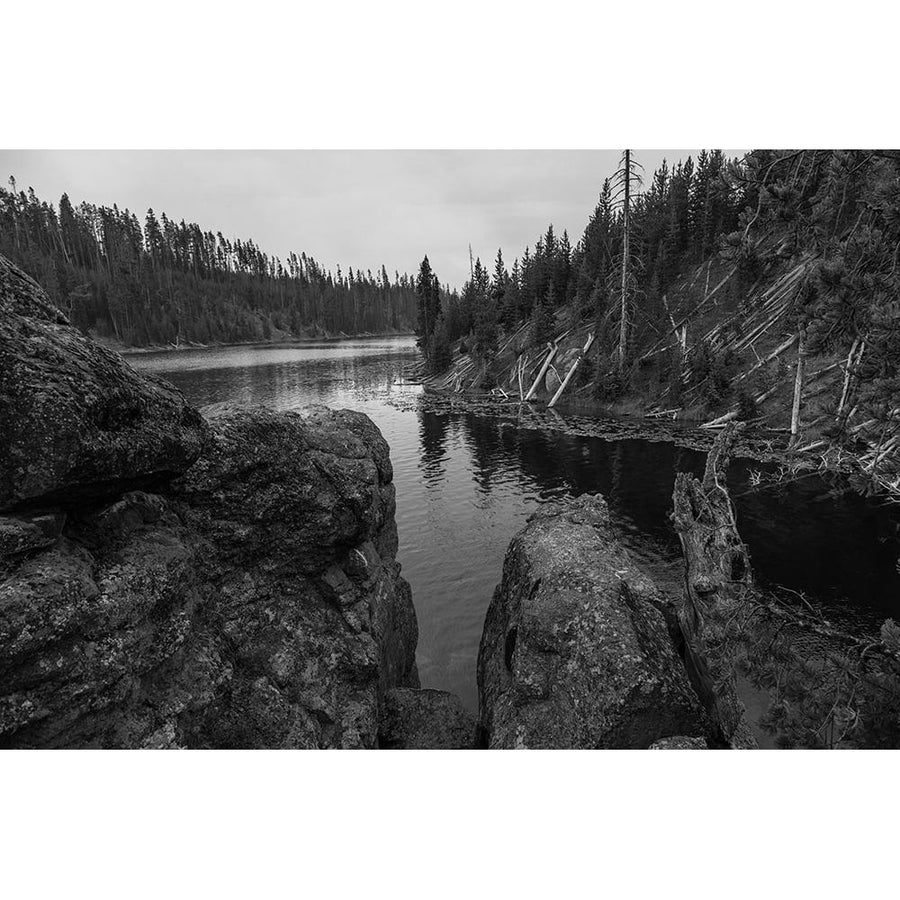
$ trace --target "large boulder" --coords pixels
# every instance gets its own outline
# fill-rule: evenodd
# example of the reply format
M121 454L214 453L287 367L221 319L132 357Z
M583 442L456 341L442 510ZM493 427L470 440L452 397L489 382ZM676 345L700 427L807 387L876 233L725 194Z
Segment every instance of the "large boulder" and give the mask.
M36 282L0 255L0 511L37 506L71 506L120 494L125 490L149 486L186 470L199 454L204 432L203 419L171 384L154 377L138 374L117 354L95 344L68 324L66 317L56 309Z
M415 661L417 630L409 587L399 574L392 477L387 445L374 425L362 414L314 408L298 414L227 407L210 410L208 435L198 462L159 493L129 492L114 499L82 503L64 519L9 521L11 553L0 571L0 747L377 747L379 706L390 688L418 685Z
M637 567L616 537L603 497L586 495L571 501L543 506L509 545L501 580L488 609L478 660L480 724L490 748L648 748L663 737L705 737L708 725L687 679L667 624L666 601L651 580Z
M419 685L414 661L418 630L409 586L399 573L393 477L388 446L375 425L364 414L313 406L298 413L225 406L207 410L212 434L198 463L172 486L172 497L182 505L184 522L211 545L203 574L217 599L206 618L212 631L222 637L232 669L229 695L194 719L190 743L212 746L318 746L375 747L379 696L390 687Z

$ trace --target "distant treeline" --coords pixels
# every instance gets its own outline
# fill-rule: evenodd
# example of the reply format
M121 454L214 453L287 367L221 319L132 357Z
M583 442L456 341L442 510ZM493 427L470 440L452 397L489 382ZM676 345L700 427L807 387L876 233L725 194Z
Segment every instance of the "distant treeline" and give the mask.
M9 190L0 189L0 252L31 274L78 327L135 346L190 342L245 342L281 337L413 331L416 312L414 282L406 275L355 271L331 273L306 254L291 253L285 262L262 251L252 240L228 239L220 232L204 231L195 223L176 222L149 209L142 227L135 213L84 202L75 207L64 193L57 208L38 198L32 189L19 191L12 177Z

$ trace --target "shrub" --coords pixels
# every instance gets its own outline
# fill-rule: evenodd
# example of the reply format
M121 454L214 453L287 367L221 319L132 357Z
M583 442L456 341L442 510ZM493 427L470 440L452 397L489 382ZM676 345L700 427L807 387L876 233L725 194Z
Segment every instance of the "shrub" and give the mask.
M616 401L621 398L625 391L626 382L624 377L617 370L611 370L599 375L596 382L595 389L595 396L597 400L603 403L611 403Z
M555 319L552 309L547 303L540 303L536 305L532 314L529 337L532 344L540 346L546 343L552 339Z
M682 355L680 347L671 351L669 355L667 370L667 375L669 387L667 397L667 401L672 408L678 408L682 406L684 386L682 380Z
M755 419L758 414L758 408L752 393L747 387L742 385L737 394L738 410L738 419L742 421L749 421Z
M576 374L576 378L577 386L581 387L590 383L594 380L596 367L594 361L590 358L586 356L582 359Z
M709 405L716 405L727 399L731 392L730 380L733 366L733 354L730 350L718 351L705 342L701 342L693 350L691 357L693 384L697 387L700 397Z

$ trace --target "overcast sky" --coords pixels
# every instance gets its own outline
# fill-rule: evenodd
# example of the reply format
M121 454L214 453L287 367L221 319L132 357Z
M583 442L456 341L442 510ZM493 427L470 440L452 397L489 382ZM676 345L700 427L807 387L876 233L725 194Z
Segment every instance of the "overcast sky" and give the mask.
M509 264L552 223L559 234L566 228L574 245L594 207L604 178L616 169L621 150L330 151L64 151L0 151L0 176L15 175L20 190L32 186L40 198L57 204L63 191L73 200L130 209L143 222L148 207L175 220L196 221L203 230L220 231L228 237L252 238L264 251L285 257L290 250L307 252L328 268L378 269L383 263L392 277L395 270L414 272L426 252L442 282L460 286L469 274L468 246L489 265L500 246ZM635 158L644 165L648 178L665 157L671 163L698 150L635 150ZM725 150L727 157L743 155L744 150Z

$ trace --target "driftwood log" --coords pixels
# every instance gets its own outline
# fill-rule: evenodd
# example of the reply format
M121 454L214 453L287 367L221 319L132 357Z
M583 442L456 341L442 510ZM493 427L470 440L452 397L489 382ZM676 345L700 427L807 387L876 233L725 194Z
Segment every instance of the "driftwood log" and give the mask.
M730 423L719 436L709 453L702 482L687 473L677 473L672 519L680 540L685 564L685 592L678 609L678 622L685 644L684 655L689 677L724 745L735 748L753 748L757 746L746 719L746 711L737 691L735 671L726 644L726 631L753 584L748 552L738 533L732 504L725 481L729 459L739 428Z

